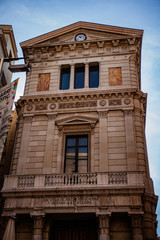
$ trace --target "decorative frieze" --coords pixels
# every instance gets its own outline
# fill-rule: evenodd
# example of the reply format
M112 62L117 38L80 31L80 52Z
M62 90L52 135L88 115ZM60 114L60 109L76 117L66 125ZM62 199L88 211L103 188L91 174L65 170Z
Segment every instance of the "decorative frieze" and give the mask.
M101 106L105 106L106 104L106 100L101 100L100 103Z
M40 105L35 105L35 110L39 111L40 110L47 110L48 104L38 104Z
M109 100L109 106L113 106L120 105L122 104L122 100L120 99L113 99Z
M131 103L131 99L127 98L128 99L124 99L124 103L127 105L129 105Z
M68 196L66 197L51 197L45 198L43 203L43 207L54 207L61 206L59 207L68 206L96 206L98 202L98 197L94 196L93 197L91 196Z
M96 107L97 105L97 101L88 101L84 102L79 102L65 103L59 103L58 106L59 109L74 108L79 108L92 107Z

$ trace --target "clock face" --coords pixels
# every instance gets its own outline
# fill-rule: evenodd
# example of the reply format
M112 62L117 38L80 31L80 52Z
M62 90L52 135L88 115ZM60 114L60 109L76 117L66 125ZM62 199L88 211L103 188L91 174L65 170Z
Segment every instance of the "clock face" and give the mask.
M82 41L86 40L86 35L81 33L79 35L78 33L75 37L75 40L78 41Z

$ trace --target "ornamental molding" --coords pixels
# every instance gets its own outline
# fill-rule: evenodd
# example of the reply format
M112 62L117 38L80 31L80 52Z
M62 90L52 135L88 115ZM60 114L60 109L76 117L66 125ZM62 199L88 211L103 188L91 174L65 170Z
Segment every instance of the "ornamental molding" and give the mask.
M62 135L63 127L66 126L73 126L73 128L76 124L76 126L81 125L81 126L84 125L89 125L91 130L91 133L94 134L94 132L95 126L98 121L98 118L86 116L83 116L75 114L75 115L70 116L68 117L57 119L55 122L59 130L59 134L60 136Z
M135 99L141 100L141 101L144 105L146 102L147 94L144 93L135 89L130 89L132 90L124 91L122 90L121 92L117 91L113 92L107 91L109 92L103 91L102 91L98 93L90 93L86 94L80 93L82 94L77 95L70 93L63 95L65 94L49 95L49 94L46 96L25 96L21 97L16 103L15 102L16 108L20 108L24 106L24 105L28 105L29 110L30 112L32 107L30 106L29 105L36 104L50 103L50 107L51 109L55 109L56 107L56 103L59 102L63 102L82 101L101 100L103 100L100 105L103 106L105 105L105 102L103 102L107 99L116 98L121 98L125 97L127 99L132 97ZM127 106L128 100L124 102Z
M126 46L135 45L140 52L139 43L141 40L141 38L139 36L135 37L130 37L124 36L126 37L120 37L107 39L95 40L88 40L81 42L76 42L76 41L72 43L71 42L61 43L53 43L47 44L49 43L39 44L37 45L24 47L23 50L25 57L28 56L32 56L30 59L32 61L34 57L36 57L38 53L39 54L38 59L42 54L42 58L44 57L46 58L53 55L58 52L62 52L64 47L68 47L68 51L72 51L77 49L80 47L85 50L88 49L92 48L96 44L98 48L106 48L122 46L121 45L122 42L123 46L125 41ZM36 55L34 56L33 58L33 55Z

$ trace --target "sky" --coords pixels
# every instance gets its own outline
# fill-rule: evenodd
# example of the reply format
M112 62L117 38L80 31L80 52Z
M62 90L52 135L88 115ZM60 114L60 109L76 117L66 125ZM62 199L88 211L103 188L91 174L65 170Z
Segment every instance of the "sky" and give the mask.
M147 109L146 132L147 143L150 173L154 183L155 191L156 195L160 196L160 0L83 0L79 1L67 0L22 0L0 0L0 24L8 24L13 26L16 41L18 49L18 56L22 57L22 52L18 43L40 35L49 32L78 21L84 21L116 26L143 29L144 31L142 46L142 58L141 71L142 91L148 93L147 102ZM23 95L25 79L25 74L13 74L13 81L18 76L20 79L16 99ZM158 227L158 233L160 236L160 199L157 208L157 218L159 222Z

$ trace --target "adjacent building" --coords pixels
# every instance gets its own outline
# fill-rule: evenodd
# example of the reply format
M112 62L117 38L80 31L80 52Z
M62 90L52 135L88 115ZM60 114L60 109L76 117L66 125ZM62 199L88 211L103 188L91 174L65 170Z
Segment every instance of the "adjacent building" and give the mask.
M157 221L155 211L157 202L149 172L145 135L146 103L147 95L141 91L141 50L143 31L141 30L104 25L85 22L78 22L21 43L24 57L28 57L31 67L31 71L27 73L24 96L20 98L16 104L18 119L10 174L6 176L2 191L5 202L2 215L15 222L16 240L42 240L98 240L115 240L119 239L128 240L150 240L157 239L156 230Z
M17 53L17 49L14 34L13 29L11 25L0 25L0 88L4 87L5 86L11 82L12 74L9 70L8 68L9 66L9 62L4 62L4 60L11 58L17 58L18 57ZM9 131L8 138L6 142L4 150L3 155L0 159L0 191L2 187L4 179L4 175L9 174L10 165L13 147L14 140L15 124L16 112L12 114L11 119L9 125ZM4 225L4 222L1 216L3 205L4 202L0 193L0 240L2 237ZM1 111L2 113L2 107L1 105L0 112L0 118L2 118ZM14 64L14 61L11 62ZM1 126L0 124L0 128L1 130Z
M3 59L6 58L6 59L11 58L17 58L17 49L14 35L13 30L11 25L0 25L0 61L0 87L2 87L6 85L11 82L12 74L9 70L8 67L9 67L9 63L5 62L6 63L3 63ZM13 61L12 63L14 63Z

